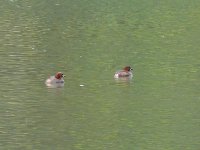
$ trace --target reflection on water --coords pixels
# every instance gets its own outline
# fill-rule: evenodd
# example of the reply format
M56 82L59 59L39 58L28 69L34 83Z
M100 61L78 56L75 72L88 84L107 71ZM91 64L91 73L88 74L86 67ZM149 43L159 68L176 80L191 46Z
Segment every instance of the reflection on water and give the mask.
M64 83L50 84L52 83L45 83L48 88L60 88L64 87Z
M124 77L120 78L114 78L115 82L119 85L124 85L133 84L133 83L132 79L133 81L132 77Z
M168 1L159 2L154 0L142 2L137 0L131 1L96 1L92 2L87 0L80 1L62 0L58 1L36 0L1 0L0 5L1 11L0 15L0 61L1 65L0 74L1 81L0 96L0 149L66 149L73 150L85 149L89 150L100 149L118 150L135 149L150 149L154 150L177 149L199 149L199 99L199 66L200 62L199 57L199 14L200 7L198 3L187 1L176 0L172 2ZM46 88L45 80L48 76L57 71L65 72L65 85L61 88ZM129 63L134 66L135 71L132 79L127 78L113 79L114 69Z

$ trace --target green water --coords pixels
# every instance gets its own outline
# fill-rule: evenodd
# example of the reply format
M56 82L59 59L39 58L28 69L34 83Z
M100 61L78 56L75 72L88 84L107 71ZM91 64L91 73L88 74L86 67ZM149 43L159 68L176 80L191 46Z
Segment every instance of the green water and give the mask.
M0 149L5 150L108 150L200 150L200 96L199 92L200 74L200 4L198 0L166 0L162 1L152 0L99 0L93 1L80 0L0 0L0 77L1 81L0 96ZM65 75L65 86L61 88L50 89L45 86L44 81L49 76L58 71L62 71ZM126 65L131 65L134 69L134 78L129 81L117 81L113 79L114 73ZM85 86L80 87L81 83Z

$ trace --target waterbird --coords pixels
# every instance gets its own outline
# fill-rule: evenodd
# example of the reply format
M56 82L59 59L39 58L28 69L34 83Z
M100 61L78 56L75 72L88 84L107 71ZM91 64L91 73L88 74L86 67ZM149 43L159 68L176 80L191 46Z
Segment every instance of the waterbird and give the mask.
M64 85L64 81L63 77L65 77L65 75L61 72L57 72L54 76L50 76L47 80L46 78L45 84L49 87L63 87Z
M116 72L115 71L114 78L132 78L133 74L131 71L134 70L129 66L125 66L123 69Z

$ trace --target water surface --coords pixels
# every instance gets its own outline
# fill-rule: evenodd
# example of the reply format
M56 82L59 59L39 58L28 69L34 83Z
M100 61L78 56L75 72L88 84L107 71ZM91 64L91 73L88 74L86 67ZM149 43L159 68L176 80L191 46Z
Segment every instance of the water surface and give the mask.
M175 150L179 149L192 150L198 150L200 146L199 142L200 132L200 119L199 115L200 96L199 91L200 75L199 71L200 65L199 37L200 33L200 5L198 0L187 1L183 0L167 0L162 2L154 0L147 1L131 0L119 1L109 0L95 1L83 0L79 1L65 0L1 0L0 5L0 61L1 65L0 74L1 82L0 95L0 149L33 149L42 150L46 149L91 150L127 150L134 149L163 150ZM44 83L45 79L58 71L62 71L66 75L64 88L48 89ZM120 69L126 65L131 65L134 69L134 76L132 80L124 81L117 81L113 79L114 72Z

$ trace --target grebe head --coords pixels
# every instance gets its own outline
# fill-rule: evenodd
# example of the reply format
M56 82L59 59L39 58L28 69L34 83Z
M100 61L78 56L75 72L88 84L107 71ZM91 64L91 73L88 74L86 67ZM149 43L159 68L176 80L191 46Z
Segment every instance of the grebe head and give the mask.
M129 71L134 70L129 66L127 66L122 69L125 71Z
M57 72L55 76L56 79L60 79L64 77L65 75L61 72Z

